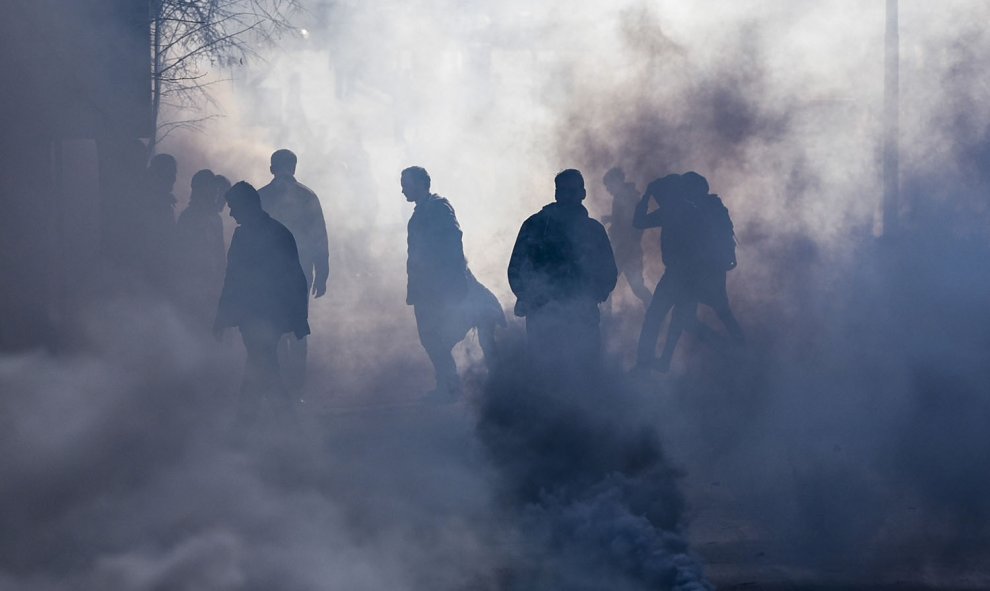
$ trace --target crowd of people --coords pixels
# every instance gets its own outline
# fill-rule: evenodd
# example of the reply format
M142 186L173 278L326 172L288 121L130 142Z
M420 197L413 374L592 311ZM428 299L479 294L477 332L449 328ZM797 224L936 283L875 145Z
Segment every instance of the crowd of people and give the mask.
M685 330L703 340L724 339L697 317L699 303L711 307L736 345L744 342L743 331L732 312L726 289L726 272L736 267L734 232L728 211L718 196L710 194L707 179L694 172L668 175L650 182L642 195L619 168L612 168L601 180L613 198L612 213L603 220L608 226L591 217L582 202L588 194L580 171L567 169L556 175L554 200L523 222L507 265L508 284L516 298L514 314L525 319L528 359L542 367L594 367L601 355L600 305L610 298L621 272L634 295L647 306L637 350L635 372L668 371L679 338ZM228 328L238 328L247 356L242 392L245 406L257 409L263 401L286 405L302 392L306 370L309 298L325 295L330 275L327 229L319 197L295 178L297 156L284 148L271 154L272 182L258 190L244 180L235 184L207 169L192 175L189 204L175 220L176 159L165 153L152 158L141 181L141 199L128 202L131 236L109 235L109 251L153 288L169 292L199 330L211 326L218 337ZM451 202L432 192L430 174L415 165L400 172L400 191L415 206L407 227L407 304L413 307L420 342L434 368L436 385L426 398L439 403L457 400L463 390L451 350L475 328L486 362L492 364L498 357L496 330L508 324L498 298L472 274L464 254L462 232ZM642 230L661 228L660 249L665 272L652 294L643 281ZM225 205L237 225L226 252L221 214ZM661 356L655 356L661 328L667 315L672 315Z

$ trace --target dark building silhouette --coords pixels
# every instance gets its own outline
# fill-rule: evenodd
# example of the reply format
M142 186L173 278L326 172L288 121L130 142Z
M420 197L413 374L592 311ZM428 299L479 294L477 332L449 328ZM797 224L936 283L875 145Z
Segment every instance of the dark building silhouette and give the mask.
M5 3L0 23L0 78L4 79L0 115L0 200L4 214L0 218L0 326L0 350L20 350L57 345L63 330L73 321L69 313L91 292L73 281L100 282L97 264L100 252L106 250L101 231L109 226L101 217L113 209L101 199L115 183L113 162L119 153L150 132L151 111L148 3L129 0L37 0ZM99 189L73 185L73 178L98 176ZM98 212L92 221L74 215L75 211Z
M590 217L581 202L586 196L583 179L579 171L570 169L559 173L555 179L555 202L546 206L523 223L513 249L508 269L510 287L517 298L516 315L526 317L527 336L532 355L558 360L570 359L579 363L597 359L601 346L599 304L607 299L616 284L617 268L609 240L603 225Z
M174 283L179 303L190 316L196 326L208 330L222 288L225 265L225 250L222 219L217 204L217 192L220 186L215 175L209 170L200 170L192 177L189 204L178 217L176 227Z
M103 186L103 225L101 249L105 259L125 274L131 282L138 273L143 275L142 264L143 254L137 243L142 240L140 224L146 187L148 157L146 145L137 138L129 142L106 143L102 148Z
M434 367L437 387L429 396L440 401L456 399L462 389L451 350L473 326L477 328L480 343L487 361L491 361L495 354L495 326L505 324L504 313L495 296L477 280L469 270L463 249L462 233L453 208L448 200L430 192L431 180L426 170L420 167L410 167L401 172L402 191L407 200L416 204L408 225L407 294L406 303L413 306L420 340Z
M322 207L316 193L295 179L297 156L289 150L281 148L271 155L270 170L274 177L270 183L259 190L263 209L290 230L296 241L300 261L308 288L316 298L325 294L329 275L329 255L327 231ZM306 372L307 345L306 338L295 340L283 338L282 347L286 366L285 377L288 388L296 394L300 393L304 385Z
M239 182L226 194L231 215L238 223L228 252L226 272L213 330L218 334L227 327L239 327L247 354L242 393L243 410L249 414L257 412L259 405L266 400L282 405L289 401L281 380L277 349L279 340L285 333L291 333L299 340L309 334L307 303L308 298L306 278L300 265L295 241L290 231L264 211L257 191L247 182Z
M171 291L175 251L175 206L177 201L173 193L174 186L177 176L177 161L171 154L162 153L154 156L149 163L145 179L144 191L138 198L135 222L136 232L134 245L140 256L139 263L143 269L149 286L163 293Z
M606 225L619 271L626 280L633 294L645 304L649 303L652 297L651 291L646 287L643 274L642 230L635 227L632 222L636 206L640 198L640 194L633 183L626 181L624 170L615 166L604 175L602 182L612 197L611 214L602 220Z

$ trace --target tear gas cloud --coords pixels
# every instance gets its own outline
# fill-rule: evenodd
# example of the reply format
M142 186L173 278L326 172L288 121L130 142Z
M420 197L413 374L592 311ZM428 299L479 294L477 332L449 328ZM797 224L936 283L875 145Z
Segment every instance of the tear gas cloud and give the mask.
M491 6L440 1L308 3L293 17L306 34L288 36L239 70L214 72L218 113L202 133L177 131L159 146L180 160L179 208L191 174L202 167L259 186L267 182L269 153L284 146L299 154L298 178L321 196L331 240L330 292L311 304L309 411L293 437L262 433L248 452L225 441L225 417L240 369L236 346L207 346L166 307L122 299L85 306L78 354L7 357L0 366L3 401L3 526L0 589L322 588L330 581L341 588L527 588L502 572L533 539L582 530L572 545L546 558L563 576L602 538L663 552L655 584L675 587L666 576L696 568L681 529L693 517L692 535L717 576L722 546L758 547L754 564L791 563L801 573L841 566L841 577L876 580L910 576L936 583L979 575L978 558L988 548L985 441L987 314L979 303L990 284L985 268L990 102L981 74L990 41L984 27L990 8L971 2L900 2L902 214L912 240L876 240L881 193L884 6L879 2L504 2ZM342 407L409 400L429 385L429 366L404 299L405 222L412 209L399 193L399 171L408 165L423 165L457 212L471 269L511 309L505 267L520 222L553 198L552 176L565 167L583 170L592 216L608 213L610 199L599 179L616 164L641 188L654 177L693 169L705 175L734 215L740 267L729 275L729 296L750 337L747 351L727 358L687 339L671 376L646 385L613 380L621 413L575 404L576 424L620 432L642 427L655 458L636 478L619 470L577 492L559 482L547 484L548 495L502 522L502 493L558 451L537 448L532 463L505 464L515 451L500 422L520 388L504 374L486 384L475 342L457 348L458 361L481 401L477 413L419 408L337 416ZM604 324L610 359L629 361L643 310L620 281ZM661 273L656 234L645 233L648 283ZM610 584L638 584L603 568ZM619 460L633 442L616 437ZM538 396L526 410L549 413ZM639 516L664 511L644 528Z

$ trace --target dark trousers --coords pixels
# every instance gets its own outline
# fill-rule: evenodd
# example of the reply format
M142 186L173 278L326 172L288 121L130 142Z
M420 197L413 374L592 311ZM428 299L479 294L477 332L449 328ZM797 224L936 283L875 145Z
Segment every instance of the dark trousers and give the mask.
M663 365L669 365L680 336L686 330L701 338L711 340L716 338L714 331L697 319L697 307L699 302L712 307L734 341L741 344L744 339L742 329L731 311L725 285L725 272L690 272L680 269L667 269L658 284L646 313L640 335L637 352L637 364L648 365L653 361L661 327L667 314L674 308L667 338L660 359Z
M283 385L288 393L295 398L300 398L305 384L307 367L308 347L308 337L298 338L292 333L283 334L278 345L278 354L281 365ZM304 274L307 282L308 290L312 289L314 277L312 265L304 265Z
M526 316L527 350L532 361L544 366L573 367L595 366L601 361L601 346L600 315L597 303L592 301L575 300L562 302L552 301L534 310L529 310Z
M646 312L638 343L637 354L637 364L650 364L655 357L656 347L662 325L668 313L676 306L662 357L666 358L672 354L681 332L696 321L697 299L692 299L686 275L677 270L667 269L658 283Z
M419 338L435 370L437 390L459 390L460 383L455 362L451 352L453 347L462 339L464 335L457 336L453 326L453 321L449 307L441 303L429 303L415 304L414 310Z
M251 416L257 415L265 405L284 407L287 401L281 378L278 357L278 344L281 334L270 321L262 320L251 320L241 324L239 328L247 355L241 391L241 413Z

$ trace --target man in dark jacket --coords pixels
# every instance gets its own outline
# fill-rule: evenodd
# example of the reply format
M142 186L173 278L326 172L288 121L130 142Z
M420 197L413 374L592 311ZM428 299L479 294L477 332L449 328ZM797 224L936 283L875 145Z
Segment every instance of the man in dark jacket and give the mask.
M578 363L595 361L600 354L599 303L604 302L616 285L617 269L611 246L604 227L590 216L581 203L586 194L583 178L579 171L568 168L555 177L555 200L523 223L513 249L508 269L509 286L517 297L515 315L526 317L527 335L531 353L555 362L570 359Z
M328 237L322 207L316 193L295 179L297 156L288 149L279 149L270 156L270 171L274 177L270 183L259 190L263 209L273 218L290 230L296 241L300 260L308 288L316 298L325 295L329 273ZM281 343L287 364L285 377L287 386L295 393L301 391L305 381L307 348L306 339L293 340L286 338Z
M281 405L287 401L282 387L277 352L278 342L282 335L292 332L298 340L309 334L307 303L308 296L306 279L300 264L295 241L290 231L262 210L259 194L250 184L242 181L235 184L226 195L231 215L239 225L233 235L227 258L227 267L213 331L218 335L227 327L239 327L247 354L247 360L242 390L247 411L251 412L266 397L276 395Z
M416 206L408 224L407 294L406 303L413 306L420 340L435 369L437 387L429 396L439 401L448 401L457 398L461 387L451 349L463 339L470 328L477 327L479 340L487 362L494 356L494 333L496 325L505 324L504 313L495 296L476 279L468 268L463 249L461 230L450 202L430 192L431 178L423 167L409 167L402 171L400 179L403 195Z

